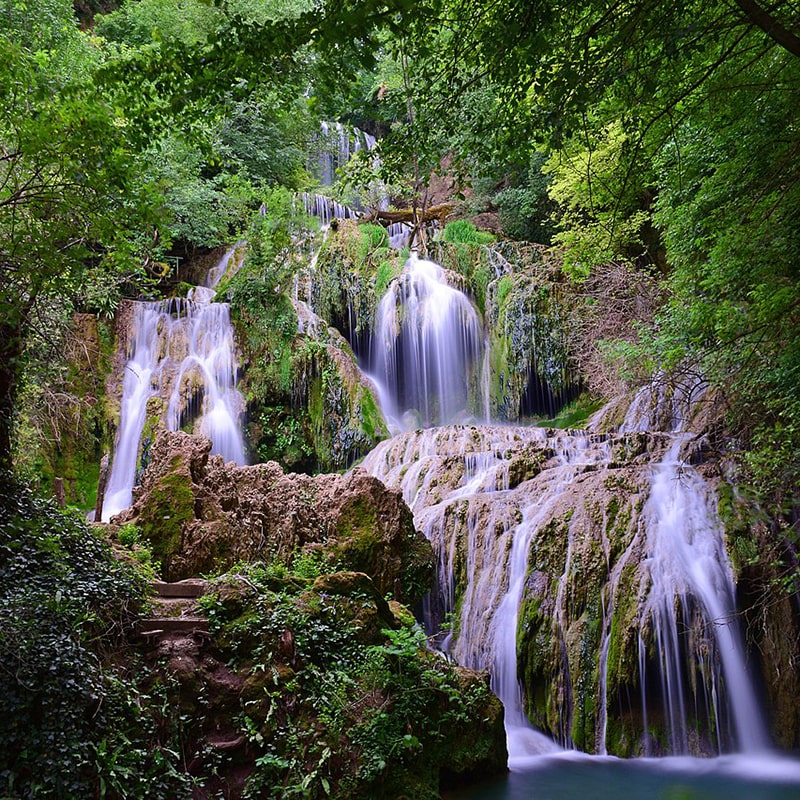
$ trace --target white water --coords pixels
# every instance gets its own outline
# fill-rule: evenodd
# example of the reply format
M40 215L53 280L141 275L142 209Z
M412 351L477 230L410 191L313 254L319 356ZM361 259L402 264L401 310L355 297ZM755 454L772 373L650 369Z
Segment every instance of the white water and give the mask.
M171 430L178 430L192 418L197 417L195 429L212 440L212 452L239 464L246 463L240 423L245 402L236 388L237 367L234 354L233 330L227 304L211 302L214 295L213 286L194 288L187 299L136 303L132 320L133 335L130 340L121 400L120 421L102 515L103 522L130 506L140 455L141 439L148 413L148 401L157 397L166 402L165 426ZM231 249L210 273L209 282L217 282L225 272Z
M427 427L479 417L486 405L473 397L481 392L480 367L484 352L484 336L479 315L466 295L447 284L443 268L412 253L401 274L389 287L379 305L371 348L372 370L379 384L386 387L389 403L384 409L387 416L400 420L403 428Z
M485 426L475 427L453 426L400 435L374 449L361 465L391 487L400 490L412 510L418 527L430 540L437 558L439 586L444 597L444 616L456 610L455 571L463 568L466 580L458 620L458 638L447 637L442 646L460 665L491 671L491 687L504 704L509 753L512 758L558 751L560 747L529 724L523 712L522 693L517 677L516 639L518 614L527 574L529 548L554 507L580 473L608 459L610 451L597 437L560 434L548 440L545 429ZM551 445L554 452L547 470L540 475L535 496L508 486L509 459L517 452ZM456 486L446 484L446 476L459 473L453 462L463 460L463 476ZM465 531L456 520L463 518Z
M690 597L697 603L710 639L715 643L733 721L737 750L750 753L768 750L769 739L745 660L743 643L736 614L734 581L724 543L723 530L715 509L715 497L695 470L681 463L679 456L686 437L678 435L662 461L655 466L650 495L645 508L647 527L647 561L651 578L651 586L644 611L652 621L660 651L662 691L670 724L671 752L688 753L686 692L679 628L688 629L692 624L686 605ZM722 691L713 658L699 667L707 673L712 687L712 702L719 727L716 704ZM683 614L679 620L676 615L674 598L682 598Z
M519 610L529 572L529 550L558 505L577 502L584 473L608 469L613 442L593 433L555 433L535 428L449 426L403 434L376 447L362 465L389 486L400 490L413 512L417 526L431 542L436 556L442 617L458 609L457 636L447 635L441 645L459 664L491 671L493 688L505 705L509 752L514 760L553 750L557 746L530 726L523 713L522 690L517 679L516 639ZM639 650L642 711L647 728L647 698L659 692L645 685L648 664L660 673L671 753L689 753L693 714L703 714L688 684L687 671L695 670L701 698L713 714L718 741L709 744L720 752L730 746L743 753L766 752L770 741L744 659L744 650L734 610L733 581L712 489L693 468L680 463L678 456L688 437L677 433L665 456L654 466L643 465L645 501L639 520L639 530L615 562L602 589L603 608L599 658L597 749L605 753L607 716L606 675L611 628L621 572L635 552L645 556L639 619L642 631L652 625L654 654ZM550 454L540 473L531 481L509 489L508 468L513 458L534 448ZM569 526L567 553L555 603L557 624L565 631L573 531ZM688 614L676 618L677 600L682 609L694 608L694 624L704 631L705 640L688 645L682 633L693 623ZM457 582L463 592L458 604L455 595ZM569 718L564 718L561 729L569 731ZM602 532L607 557L610 545Z

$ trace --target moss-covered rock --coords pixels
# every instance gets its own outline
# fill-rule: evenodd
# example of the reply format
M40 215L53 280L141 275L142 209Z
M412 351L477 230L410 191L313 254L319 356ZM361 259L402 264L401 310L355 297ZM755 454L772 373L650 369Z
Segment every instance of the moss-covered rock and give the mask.
M219 661L224 658L229 676L223 683L222 727L233 746L220 771L225 775L231 760L240 767L241 794L255 797L271 786L304 787L305 797L388 800L408 796L438 799L441 787L505 771L506 756L502 707L488 689L488 675L457 667L424 647L424 638L407 611L391 613L367 575L349 572L319 575L311 585L280 567L254 564L233 575L219 578L202 601L210 620L212 641L193 657L199 684L191 690L197 698L212 698L211 677L221 675ZM204 728L195 745L199 756L195 768L201 775L216 753L202 744L213 736ZM187 717L205 715L200 699L193 708L183 708ZM175 664L181 674L188 675L192 662Z
M291 301L286 293L277 294L255 276L244 271L232 283L232 310L243 366L240 388L247 402L248 412L247 436L251 451L259 461L276 460L286 468L305 472L339 470L350 465L388 434L373 387L359 371L355 355L342 335L319 316L303 301Z
M400 496L360 469L346 475L285 475L276 463L239 467L217 456L209 457L210 441L180 432L160 431L150 451L149 460L131 509L115 519L117 523L136 522L162 564L164 577L173 580L224 570L239 561L276 560L289 566L301 551L314 555L326 571L345 570L369 574L382 598L387 595L408 604L415 604L430 587L432 578L432 555L429 543L415 528L411 514Z

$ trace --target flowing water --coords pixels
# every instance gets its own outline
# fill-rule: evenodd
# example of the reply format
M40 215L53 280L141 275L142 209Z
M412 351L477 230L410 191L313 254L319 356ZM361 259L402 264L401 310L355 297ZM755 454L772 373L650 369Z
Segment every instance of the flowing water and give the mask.
M236 388L237 367L228 304L212 302L214 294L213 284L223 276L232 253L232 248L210 272L209 286L193 288L187 298L136 303L132 315L128 357L124 373L119 426L102 515L103 522L130 506L142 449L148 445L142 438L148 416L160 417L168 429L175 430L188 426L212 440L212 453L239 464L246 463L240 422L245 402Z
M401 274L389 287L378 308L371 352L371 370L381 385L386 387L389 404L383 411L405 428L442 424L479 415L485 405L480 399L480 368L484 353L484 335L480 317L468 297L448 284L443 268L412 253Z
M680 454L685 437L678 436L660 463L655 466L650 493L645 510L648 549L646 555L652 584L644 607L654 626L661 658L661 695L665 701L673 753L689 753L685 700L687 692L684 682L684 657L680 645L680 630L692 629L692 603L710 634L718 658L703 659L697 666L699 672L706 677L711 689L710 713L714 715L716 731L722 730L720 699L726 695L729 699L735 750L751 753L768 750L769 739L744 656L745 651L736 613L734 581L724 543L723 530L716 512L716 499L696 471L681 461ZM681 613L676 613L675 598L682 598ZM718 751L724 750L724 742L718 741Z
M750 797L800 797L800 765L772 753L736 613L734 584L713 489L686 460L693 442L685 427L704 389L692 383L673 393L661 386L636 398L618 434L610 437L591 432L557 432L534 428L482 425L429 427L468 413L471 378L484 355L480 321L466 298L444 282L441 267L414 257L380 303L373 342L372 367L388 390L390 415L404 419L406 431L376 447L362 466L403 495L437 556L437 587L426 604L426 627L443 651L462 665L490 671L493 689L504 703L512 778L462 795L475 798ZM596 757L575 752L569 737L573 707L565 702L559 743L541 734L526 719L517 668L518 622L522 598L531 591L531 544L551 534L547 525L570 505L575 506L592 475L613 477L613 449L628 436L644 437L653 451L650 462L640 461L638 525L623 549L611 560L609 533L601 531L609 567L603 583L600 644L597 655ZM622 760L605 756L611 700L608 696L608 662L614 622L625 591L621 576L634 567L638 572L638 688L644 750L650 747L648 713L659 720L671 758ZM569 625L571 562L585 532L576 522L567 526L563 572L558 582L554 619L562 635ZM538 467L519 479L514 465L538 452ZM706 759L676 756L697 751L745 754Z
M769 752L769 738L747 667L739 627L733 611L733 583L712 491L698 473L678 458L688 436L677 435L655 465L644 468L647 493L637 534L609 572L604 623L610 630L620 573L637 552L644 554L642 586L649 588L641 603L641 626L652 626L656 655L640 652L640 677L643 695L653 691L644 684L655 668L666 710L671 753L688 753L692 710L685 707L687 672L693 665L712 689L708 712L716 718L709 726L718 732L717 752L732 749L743 755L701 759L682 757L625 760L577 753L567 739L557 743L530 725L523 711L522 689L517 676L517 626L521 600L530 575L529 552L534 539L552 534L545 527L559 505L570 501L588 475L609 473L614 437L508 426L447 426L401 434L374 449L361 466L401 493L413 512L417 526L430 540L436 555L438 591L431 596L426 611L429 633L436 634L439 621L454 617L457 635L447 631L438 637L439 646L461 665L490 670L492 688L504 704L511 777L457 796L467 798L688 798L729 797L736 798L800 798L800 764ZM540 451L546 459L536 477L517 485L513 473L516 457ZM563 616L570 603L567 593L575 532L571 528L556 604ZM707 637L698 643L697 653L689 652L680 628L697 627L698 618ZM605 750L605 685L600 681L598 753ZM598 656L602 675L609 652L607 630Z

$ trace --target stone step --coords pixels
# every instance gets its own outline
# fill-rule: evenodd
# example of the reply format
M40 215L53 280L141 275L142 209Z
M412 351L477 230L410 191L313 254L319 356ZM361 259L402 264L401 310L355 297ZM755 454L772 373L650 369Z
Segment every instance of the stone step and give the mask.
M197 616L197 602L196 598L179 597L156 597L151 600L151 614L152 618L164 618L193 617Z
M140 620L136 627L136 632L141 636L168 634L185 634L198 633L209 634L208 620L201 617L190 617L163 618L152 618Z
M176 582L154 581L152 584L158 596L166 598L196 598L202 596L207 588L208 582L205 580L197 578L191 578Z

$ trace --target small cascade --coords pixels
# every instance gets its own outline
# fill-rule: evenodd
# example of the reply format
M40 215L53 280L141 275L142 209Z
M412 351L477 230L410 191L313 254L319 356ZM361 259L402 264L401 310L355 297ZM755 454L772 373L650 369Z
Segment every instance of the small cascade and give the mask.
M137 470L142 434L149 419L152 427L162 424L172 431L188 427L212 440L212 452L239 464L246 463L240 422L245 402L236 388L237 367L234 354L233 330L227 303L213 303L214 290L212 285L191 289L188 298L136 303L133 310L132 329L123 383L118 434L103 509L103 522L129 506ZM213 284L224 274L233 251L229 250L212 271L207 282Z
M711 690L706 702L714 719L718 750L724 750L722 711L730 711L733 737L738 750L749 753L767 751L769 740L745 661L743 643L736 614L734 581L724 544L722 527L708 486L694 469L683 464L679 458L686 436L678 436L661 462L655 466L651 490L645 510L647 526L647 563L651 580L651 587L643 613L653 626L657 645L661 695L669 723L671 752L689 753L686 671L694 669ZM698 639L706 638L719 658L697 646L693 652L686 653L685 632L695 632ZM729 709L720 706L720 700L729 697ZM647 695L646 676L641 674L643 690ZM676 598L680 600L680 613L675 610Z
M301 196L305 213L309 216L314 216L320 219L323 229L327 229L333 219L357 219L359 216L358 212L349 207L321 194L302 193Z
M398 420L401 428L422 427L468 419L480 414L485 405L474 399L481 393L480 368L484 353L484 336L479 315L466 295L446 283L444 270L434 262L421 259L413 252L401 274L390 286L379 305L371 348L371 371L380 385L385 387L390 402L384 409L386 416Z
M518 680L516 649L518 614L528 574L528 553L532 542L558 502L571 491L577 476L609 459L610 451L604 437L572 435L566 432L550 436L543 428L450 426L404 434L378 446L363 462L363 467L391 487L400 490L412 510L418 527L432 543L438 566L438 592L429 605L427 627L433 633L439 621L459 612L452 624L458 633L444 638L443 649L461 665L491 671L493 689L505 706L509 752L512 758L558 750L556 743L533 728L524 715L522 690ZM530 473L539 475L535 492L520 488L518 482L531 462L545 461L550 467L540 473L535 466Z
M336 178L336 170L346 165L351 158L358 152L362 150L374 150L376 143L375 138L366 132L351 126L346 126L341 123L323 121L320 126L320 133L317 139L319 146L314 162L310 164L311 171L317 178L323 186L329 186L333 184Z

